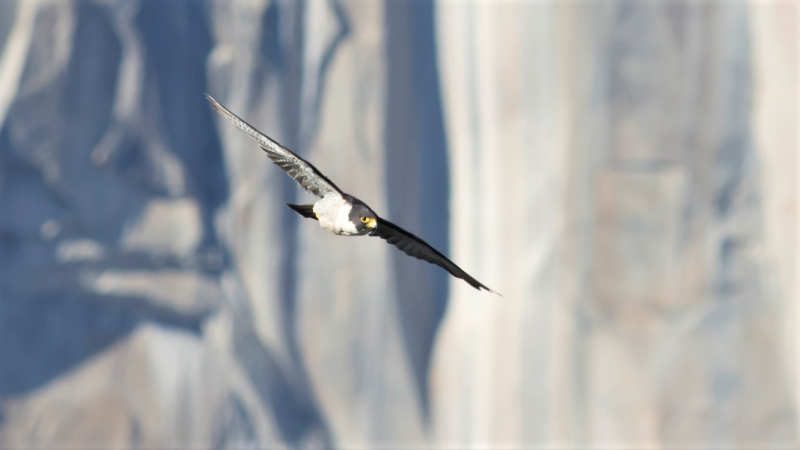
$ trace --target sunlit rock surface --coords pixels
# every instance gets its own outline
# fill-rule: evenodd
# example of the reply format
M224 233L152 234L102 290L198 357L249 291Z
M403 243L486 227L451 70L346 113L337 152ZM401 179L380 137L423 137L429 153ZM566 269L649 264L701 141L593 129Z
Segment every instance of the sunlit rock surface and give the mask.
M800 8L792 2L754 3L534 2L307 2L158 0L102 1L4 0L0 10L0 448L107 447L284 448L565 446L569 447L794 446L798 430L797 242ZM214 115L203 98L204 91L310 161L344 189L367 202L379 213L428 240L503 298L477 291L375 239L333 237L283 204L313 202L240 132Z

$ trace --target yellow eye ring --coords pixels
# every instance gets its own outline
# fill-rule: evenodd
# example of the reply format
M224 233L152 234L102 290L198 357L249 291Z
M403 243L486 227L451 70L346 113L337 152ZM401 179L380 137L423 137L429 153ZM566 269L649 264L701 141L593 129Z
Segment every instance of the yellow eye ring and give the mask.
M361 217L360 218L361 222L366 223L370 220L367 217L363 216Z

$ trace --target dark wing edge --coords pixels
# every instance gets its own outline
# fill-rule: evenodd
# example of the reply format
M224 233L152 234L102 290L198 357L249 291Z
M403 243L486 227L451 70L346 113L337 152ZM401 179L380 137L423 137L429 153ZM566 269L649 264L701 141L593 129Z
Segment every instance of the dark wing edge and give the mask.
M492 290L472 277L441 253L421 239L411 233L384 219L378 217L378 226L368 235L380 237L396 247L408 255L442 267L454 277L464 280L473 287L478 290L482 289L500 296L502 295Z
M342 191L310 163L262 133L237 116L208 94L204 94L215 111L254 139L276 165L286 172L306 191L318 197L322 197L326 194L333 192L342 195Z

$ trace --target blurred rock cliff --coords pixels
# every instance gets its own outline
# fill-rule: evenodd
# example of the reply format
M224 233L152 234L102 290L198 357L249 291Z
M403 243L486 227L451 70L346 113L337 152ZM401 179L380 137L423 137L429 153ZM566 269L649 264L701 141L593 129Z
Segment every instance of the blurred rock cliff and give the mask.
M792 446L798 443L800 394L797 185L800 112L800 6L793 2L548 2L176 0L1 0L0 5L0 448L67 447L333 448L507 446L569 447ZM427 240L504 297L479 292L376 239L333 237L283 205L311 200L243 134L213 114L203 96L204 91L315 165L335 182L386 217Z

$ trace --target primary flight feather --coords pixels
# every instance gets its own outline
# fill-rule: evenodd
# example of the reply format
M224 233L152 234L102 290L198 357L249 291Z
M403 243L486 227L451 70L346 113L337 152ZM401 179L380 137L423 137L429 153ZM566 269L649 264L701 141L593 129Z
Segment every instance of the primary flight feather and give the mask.
M287 205L304 217L318 220L321 227L338 235L368 235L379 237L411 256L442 267L452 275L465 281L478 290L493 291L472 277L441 253L421 239L390 222L377 216L365 203L343 192L310 163L257 130L223 106L212 97L206 94L208 100L215 111L253 138L276 165L285 171L306 191L320 198L314 205Z

